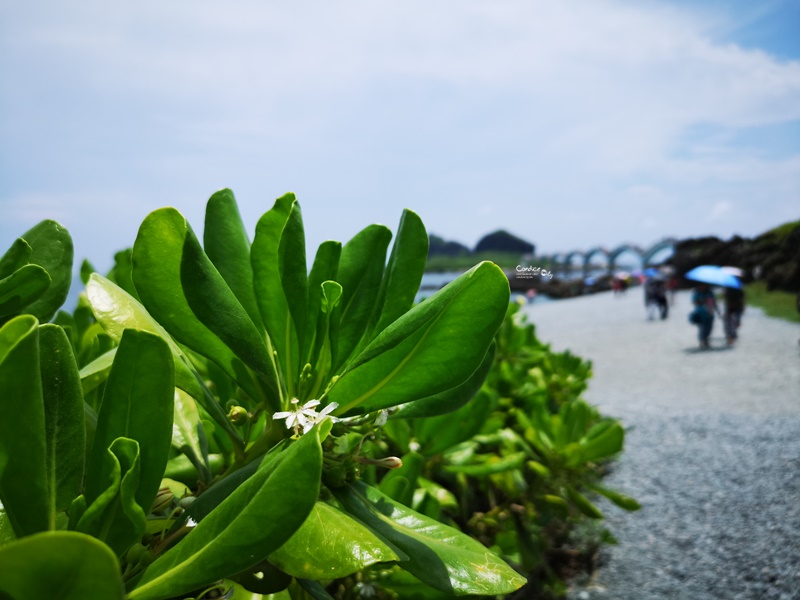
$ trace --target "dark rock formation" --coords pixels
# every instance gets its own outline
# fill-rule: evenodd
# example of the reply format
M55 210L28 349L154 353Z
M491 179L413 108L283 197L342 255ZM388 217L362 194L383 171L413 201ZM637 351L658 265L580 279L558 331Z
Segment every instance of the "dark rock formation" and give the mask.
M429 246L428 255L429 257L437 255L454 256L468 255L470 252L469 248L464 245L454 241L449 241L433 234L429 235Z
M494 251L512 253L533 255L535 248L533 244L521 239L506 231L502 230L498 230L483 237L478 243L474 252Z

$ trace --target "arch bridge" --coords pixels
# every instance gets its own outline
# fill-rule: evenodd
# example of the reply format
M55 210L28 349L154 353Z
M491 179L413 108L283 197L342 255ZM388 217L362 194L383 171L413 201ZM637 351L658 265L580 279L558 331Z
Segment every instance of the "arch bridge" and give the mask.
M635 244L624 243L613 249L609 249L602 246L598 246L585 251L575 250L540 257L542 261L546 263L551 271L558 272L581 269L585 278L590 271L599 267L592 267L592 260L599 256L605 259L605 268L610 276L617 268L619 258L624 254L629 253L637 257L641 263L641 268L644 269L652 265L653 258L662 251L670 249L674 251L675 245L679 241L675 238L669 237L656 242L648 248L643 248ZM579 264L574 264L577 257Z

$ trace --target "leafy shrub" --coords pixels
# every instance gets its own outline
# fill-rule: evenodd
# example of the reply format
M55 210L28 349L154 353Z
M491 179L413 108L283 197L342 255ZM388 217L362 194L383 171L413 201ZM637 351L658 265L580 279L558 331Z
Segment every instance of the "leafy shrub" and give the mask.
M377 564L394 564L427 586L446 594L504 594L526 582L496 554L465 534L410 508L359 477L364 466L398 467L398 458L363 455L365 424L382 420L392 408L396 417L422 419L458 410L479 386L492 359L487 353L508 305L508 283L502 272L489 262L478 265L420 305L412 306L427 256L427 233L417 215L404 211L388 261L389 229L369 225L345 245L325 241L308 271L300 207L292 194L281 197L260 220L250 244L231 191L222 189L209 200L202 246L183 216L170 207L153 212L143 221L131 253L119 253L110 279L83 267L87 289L75 314L60 313L48 324L68 291L72 257L68 232L48 221L17 240L0 262L0 496L0 593L15 598L128 598L136 600L211 596L219 590L242 595L288 593L293 598L326 598L325 583Z

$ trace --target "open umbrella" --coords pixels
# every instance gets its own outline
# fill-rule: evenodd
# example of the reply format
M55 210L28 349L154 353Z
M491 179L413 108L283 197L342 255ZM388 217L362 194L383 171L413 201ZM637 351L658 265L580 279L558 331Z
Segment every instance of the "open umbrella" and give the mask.
M655 277L659 275L661 275L660 274L659 270L651 267L648 268L644 270L644 275L648 277Z
M716 286L731 287L729 288L741 289L742 285L741 281L733 275L724 271L722 268L717 266L703 265L695 268L687 272L684 276L684 278Z
M743 270L737 267L729 266L722 266L721 269L727 273L735 276L741 278L744 274Z

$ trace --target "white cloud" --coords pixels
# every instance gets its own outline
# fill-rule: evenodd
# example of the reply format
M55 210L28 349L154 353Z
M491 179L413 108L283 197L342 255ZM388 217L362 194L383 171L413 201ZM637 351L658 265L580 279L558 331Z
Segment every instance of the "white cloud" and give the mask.
M632 231L649 241L651 219L667 234L687 231L683 215L704 198L710 215L721 201L743 206L757 193L763 195L761 219L777 218L800 193L800 147L771 158L735 145L736 131L800 119L800 61L779 61L765 53L715 41L721 16L678 10L665 2L636 3L607 0L481 2L477 1L405 2L275 3L145 2L128 5L99 2L24 4L5 9L0 61L8 83L0 94L6 112L0 126L9 173L20 163L30 167L27 181L17 184L33 194L46 178L76 194L84 184L99 196L136 198L145 190L170 203L176 189L209 190L237 183L251 194L237 192L240 199L274 197L292 187L327 217L335 216L334 204L341 202L356 214L394 224L401 208L422 201L433 231L468 242L535 208L539 225L531 224L530 240L560 249L565 230L590 244L618 244ZM748 213L743 209L717 215L733 226ZM696 125L714 124L714 135L693 131Z

